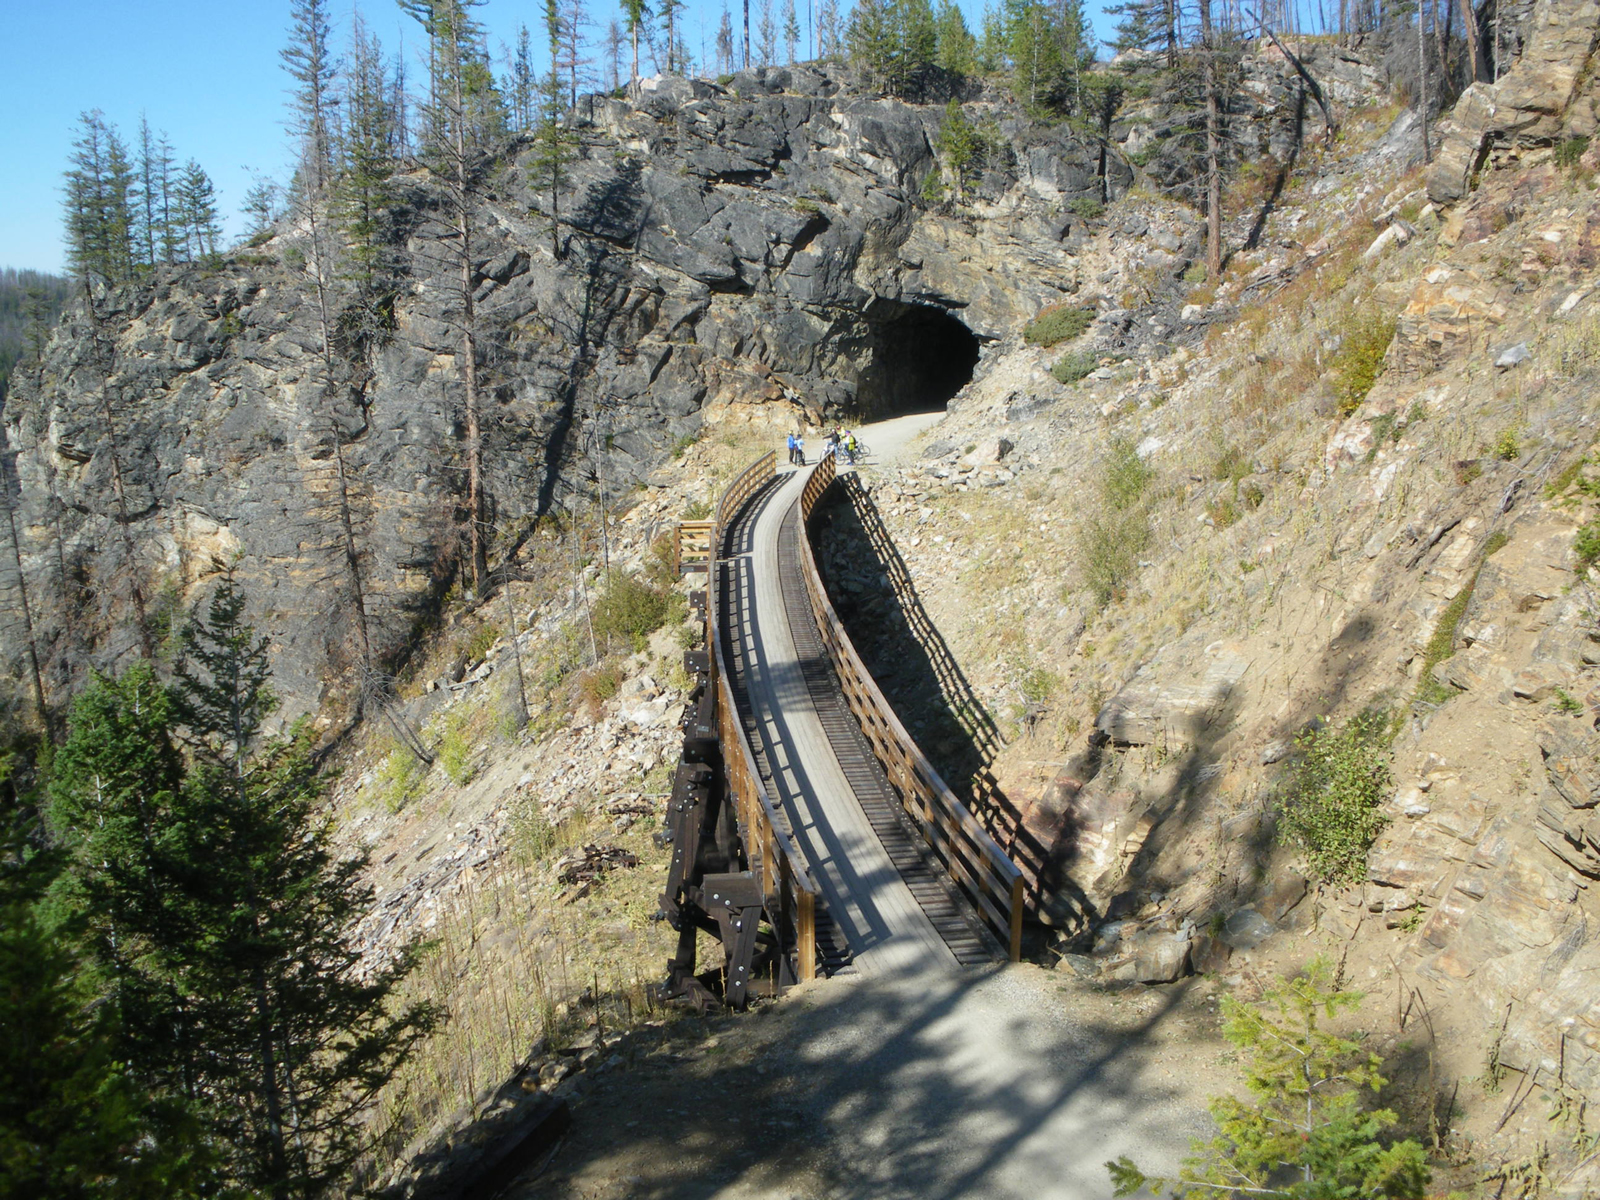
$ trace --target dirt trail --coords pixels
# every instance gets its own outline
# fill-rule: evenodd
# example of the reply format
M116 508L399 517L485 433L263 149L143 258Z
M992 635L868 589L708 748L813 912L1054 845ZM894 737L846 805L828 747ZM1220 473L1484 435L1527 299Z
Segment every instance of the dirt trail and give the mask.
M574 1108L574 1129L541 1176L512 1191L521 1200L565 1200L637 1197L715 1200L940 1200L961 1197L1084 1200L1111 1195L1104 1161L1127 1152L1148 1168L1171 1168L1204 1127L1203 1092L1214 1089L1221 1043L1203 997L1209 985L1109 993L1033 966L885 978L822 980L750 1015L690 1020L616 1043Z

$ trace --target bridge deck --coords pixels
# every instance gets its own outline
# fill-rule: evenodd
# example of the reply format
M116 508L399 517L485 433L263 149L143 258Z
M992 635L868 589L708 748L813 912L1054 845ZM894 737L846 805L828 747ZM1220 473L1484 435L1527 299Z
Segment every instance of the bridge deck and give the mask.
M996 959L999 948L923 853L837 691L800 579L796 551L800 530L798 500L807 472L784 473L755 500L733 531L732 558L723 566L722 622L742 718L769 790L788 819L795 844L810 865L833 925L862 974L899 973ZM842 958L843 945L829 949L828 931L819 934L825 960Z

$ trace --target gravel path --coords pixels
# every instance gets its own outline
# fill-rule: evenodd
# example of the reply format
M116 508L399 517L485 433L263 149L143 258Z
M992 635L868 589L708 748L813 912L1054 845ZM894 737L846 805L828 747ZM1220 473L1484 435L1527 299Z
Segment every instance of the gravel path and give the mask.
M524 1200L609 1200L614 1197L699 1200L1102 1200L1112 1193L1104 1162L1126 1152L1148 1170L1171 1170L1206 1124L1204 1095L1219 1088L1221 1043L1213 1016L1200 1000L1207 984L1113 993L1032 965L977 969L926 966L815 982L745 1016L718 1015L623 1035L585 1078L574 1111L574 1129L541 1176L509 1193ZM869 466L891 467L911 458L910 445L945 414L908 415L857 429L874 454Z
M1205 1125L1197 1090L1214 1077L1219 1039L1202 1006L1181 988L1110 995L1030 966L818 982L748 1016L685 1020L662 1040L620 1043L574 1109L575 1127L541 1178L512 1193L523 1200L565 1200L639 1197L705 1200L1047 1200L1100 1200L1111 1195L1104 1161L1129 1152L1146 1168L1170 1169Z

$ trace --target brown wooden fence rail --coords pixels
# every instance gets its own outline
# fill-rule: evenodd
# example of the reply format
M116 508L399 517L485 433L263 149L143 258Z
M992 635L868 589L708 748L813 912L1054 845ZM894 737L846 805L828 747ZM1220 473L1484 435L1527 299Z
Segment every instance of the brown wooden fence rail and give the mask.
M777 819L776 810L756 768L754 757L739 717L726 669L718 622L719 573L726 535L742 509L775 475L775 453L769 452L737 477L717 505L708 576L707 637L718 718L719 741L729 793L733 800L748 864L760 886L769 919L785 953L794 951L796 977L801 983L815 978L817 966L816 933L816 903L818 891L804 862Z
M800 540L800 560L811 607L846 700L903 807L936 856L977 905L981 914L1007 947L1012 961L1020 960L1022 919L1024 911L1022 872L943 781L905 729L862 662L833 607L819 575L809 534L810 516L837 475L833 456L825 456L812 471L801 496L801 514L808 531Z

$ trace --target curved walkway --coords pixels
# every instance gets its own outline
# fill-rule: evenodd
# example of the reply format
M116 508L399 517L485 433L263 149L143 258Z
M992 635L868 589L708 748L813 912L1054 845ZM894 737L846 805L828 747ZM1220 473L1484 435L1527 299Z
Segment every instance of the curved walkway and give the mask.
M857 798L857 788L839 757L808 683L792 623L813 621L809 608L792 612L797 597L785 595L784 578L796 568L783 560L782 545L786 522L797 522L795 511L808 471L789 471L752 504L755 512L741 524L739 540L723 568L733 585L728 594L740 611L724 613L723 627L734 642L734 656L742 666L741 690L749 706L746 721L772 774L768 787L789 820L794 841L811 868L835 926L848 944L854 965L864 975L955 967L958 960L902 875Z

